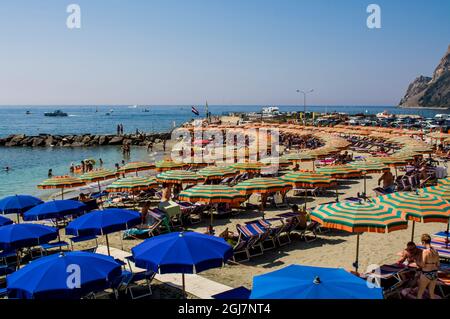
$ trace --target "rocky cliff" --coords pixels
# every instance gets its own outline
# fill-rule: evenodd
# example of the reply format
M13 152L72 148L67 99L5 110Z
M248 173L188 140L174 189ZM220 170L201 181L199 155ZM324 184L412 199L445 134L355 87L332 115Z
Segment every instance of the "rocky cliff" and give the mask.
M405 95L400 101L399 106L408 107L446 107L450 107L450 45L446 53L435 70L432 77L420 76L413 81L409 86Z

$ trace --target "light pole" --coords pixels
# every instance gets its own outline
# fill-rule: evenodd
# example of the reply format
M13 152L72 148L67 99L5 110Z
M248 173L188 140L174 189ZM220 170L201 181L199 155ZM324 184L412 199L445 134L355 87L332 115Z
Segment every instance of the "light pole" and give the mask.
M313 89L312 89L308 91L302 91L297 89L296 91L297 93L301 93L303 94L304 110L304 114L303 123L305 127L306 125L306 95L313 92L315 90Z

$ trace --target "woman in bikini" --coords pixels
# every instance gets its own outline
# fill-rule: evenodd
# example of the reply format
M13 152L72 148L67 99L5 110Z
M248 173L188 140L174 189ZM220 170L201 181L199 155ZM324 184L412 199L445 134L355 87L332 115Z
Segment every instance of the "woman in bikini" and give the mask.
M438 252L431 246L431 237L427 234L423 234L421 237L421 241L424 246L424 249L422 254L422 258L419 263L420 270L419 287L417 297L418 299L422 299L423 294L427 288L431 299L436 298L434 293L438 277L438 270L440 265Z

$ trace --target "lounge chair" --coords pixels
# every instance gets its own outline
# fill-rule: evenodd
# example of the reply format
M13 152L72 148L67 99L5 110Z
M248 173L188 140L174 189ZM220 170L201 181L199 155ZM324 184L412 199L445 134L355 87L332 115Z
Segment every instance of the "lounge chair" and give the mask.
M300 230L299 229L301 238L305 240L306 242L310 242L316 240L317 238L317 234L319 227L320 229L320 225L318 222L312 221L308 223L306 228ZM310 240L310 236L311 234L313 238L311 239Z
M235 256L239 254L245 253L248 260L253 257L263 255L263 248L260 241L260 235L249 229L247 225L243 225L237 224L236 227L238 235L238 239L237 244L233 247L234 255L233 259L235 262Z
M137 299L145 297L152 295L151 283L155 276L155 272L145 270L137 272L133 270L134 259L131 255L125 258L129 268L129 270L122 270L122 274L118 283L117 282L114 290L116 294L116 299L118 296L118 294L122 289L126 294L129 293L132 299ZM145 280L145 285L143 286L137 283ZM139 288L143 289L143 291L139 291Z
M242 286L217 294L212 296L213 299L224 300L238 300L236 299L242 300L240 299L245 300L249 299L251 292L252 291Z
M90 252L91 252L95 253L98 247L98 243L97 236L95 235L88 235L84 236L78 236L72 237L70 238L71 246L71 250L74 251L75 244L77 244L83 242L87 242L92 241L90 242L95 242L95 245L91 246L92 247L82 249L81 251Z
M129 238L140 239L143 237L151 237L163 233L172 231L171 230L168 218L164 212L156 208L149 211L147 215L147 220L146 224L137 225L133 228L126 230L123 234L123 238Z
M51 251L55 249L61 250L64 248L66 248L70 245L65 241L55 241L57 242L52 242L45 244L43 244L39 246L41 250L41 256L47 255L52 252Z
M258 241L260 244L263 252L269 250L274 249L276 246L276 235L275 237L276 232L273 232L270 224L263 220L259 220L259 221L245 225L255 234L259 234L260 237Z
M0 299L2 299L6 298L8 294L7 292L7 288L0 288Z

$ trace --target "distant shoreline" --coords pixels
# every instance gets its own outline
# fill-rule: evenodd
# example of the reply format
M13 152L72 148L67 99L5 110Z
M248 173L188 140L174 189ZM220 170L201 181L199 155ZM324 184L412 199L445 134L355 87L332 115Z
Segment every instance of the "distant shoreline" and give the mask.
M450 110L450 107L433 107L415 106L398 106L399 108L406 109L418 109L435 110Z

